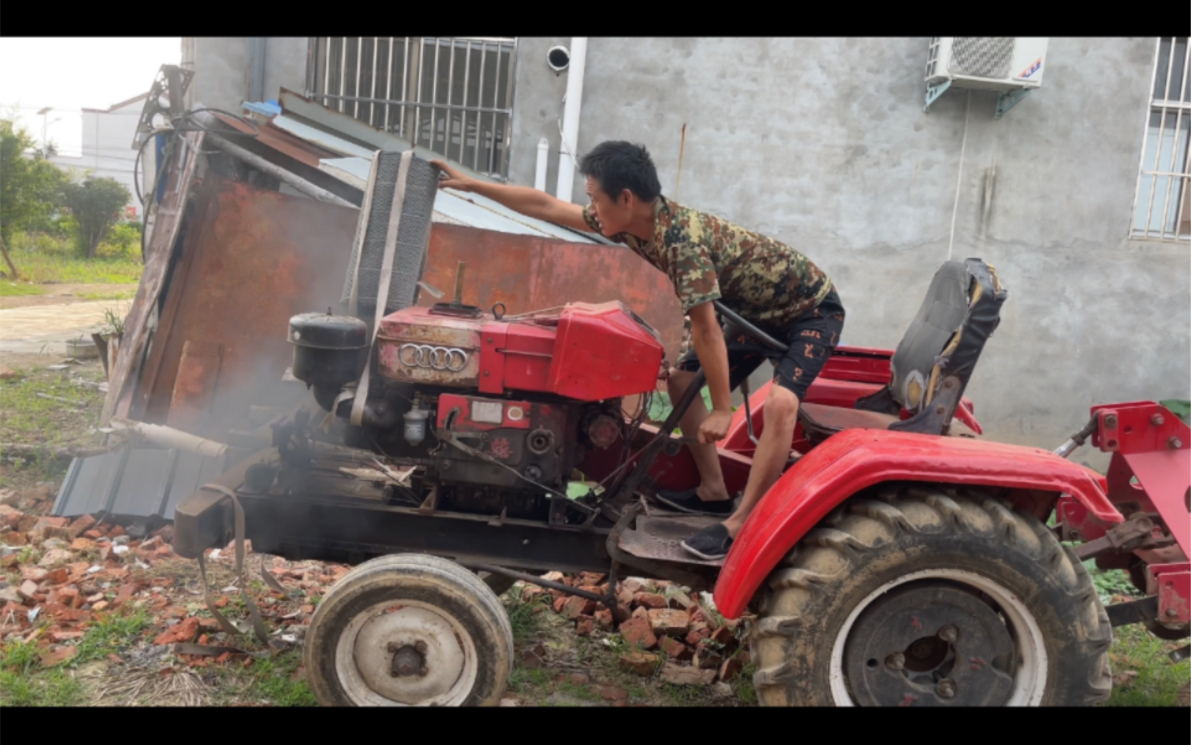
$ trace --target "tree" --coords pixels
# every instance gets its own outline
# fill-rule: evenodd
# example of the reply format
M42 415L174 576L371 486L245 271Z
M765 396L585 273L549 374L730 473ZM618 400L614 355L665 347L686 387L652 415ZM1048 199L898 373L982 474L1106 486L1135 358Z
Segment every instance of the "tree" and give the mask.
M82 184L70 183L65 187L64 202L78 226L76 245L81 256L89 259L93 257L98 246L118 220L121 211L131 198L131 194L127 188L113 179L88 177Z
M12 121L2 120L0 124L0 237L9 242L13 233L32 221L47 217L62 204L63 189L69 179L62 170L41 156L34 146L34 139L25 128L15 126Z

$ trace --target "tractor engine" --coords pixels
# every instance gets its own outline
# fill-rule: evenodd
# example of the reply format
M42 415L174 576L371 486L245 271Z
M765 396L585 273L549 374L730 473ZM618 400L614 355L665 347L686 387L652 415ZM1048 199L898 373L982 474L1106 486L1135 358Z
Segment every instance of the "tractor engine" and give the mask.
M654 391L664 352L657 332L622 303L570 304L558 309L510 317L453 302L401 309L382 318L374 344L369 344L367 324L354 317L306 314L290 319L290 340L295 349L293 375L311 387L319 404L342 422L341 444L371 450L400 465L415 466L415 499L437 488L436 505L461 511L529 518L545 515L550 492L565 494L568 479L588 448L624 447L622 397ZM370 364L366 399L355 424L350 424L354 399L342 393L358 382L365 365Z

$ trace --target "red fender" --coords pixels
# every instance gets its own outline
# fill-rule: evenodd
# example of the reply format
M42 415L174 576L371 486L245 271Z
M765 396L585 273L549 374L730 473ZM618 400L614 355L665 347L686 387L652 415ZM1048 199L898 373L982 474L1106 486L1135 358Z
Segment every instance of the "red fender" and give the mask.
M720 572L713 596L717 610L730 620L741 616L759 586L791 548L832 509L859 491L882 481L918 481L1027 489L1070 494L1103 522L1118 523L1124 519L1107 497L1106 477L1041 449L965 438L932 436L882 430L850 429L830 437L788 469L761 501L739 533Z

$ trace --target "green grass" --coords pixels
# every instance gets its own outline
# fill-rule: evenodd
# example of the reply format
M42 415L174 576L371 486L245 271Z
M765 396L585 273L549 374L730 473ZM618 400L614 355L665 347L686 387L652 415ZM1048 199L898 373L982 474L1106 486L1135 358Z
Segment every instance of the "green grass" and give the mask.
M37 650L33 644L17 642L0 647L0 706L72 706L81 703L83 696L82 686L61 665L46 669L41 668Z
M1131 682L1115 686L1106 706L1178 706L1177 692L1191 677L1191 661L1185 660L1176 664L1169 660L1166 654L1186 641L1170 642L1156 638L1140 624L1114 628L1115 641L1110 653L1113 675L1118 676L1127 671L1136 671L1139 675Z
M543 607L549 595L544 595L533 601L526 602L521 598L520 588L514 587L501 598L503 602L512 627L515 645L519 648L539 635L542 629L542 618L544 611L535 612L536 608Z
M79 258L67 238L60 238L45 234L27 234L19 233L13 236L10 254L22 281L36 284L59 283L80 283L125 284L138 282L144 267L139 255L139 247L131 255L99 257L88 260ZM102 244L99 253L105 253Z
M97 426L104 394L93 388L74 385L66 375L44 370L12 380L0 381L0 411L5 412L0 425L0 440L11 442L34 442L53 447L66 442L76 442L86 435L88 429ZM83 405L82 410L54 400L37 397L37 393L63 398ZM80 369L77 374L94 377L96 371Z
M143 609L138 609L134 612L113 616L101 616L94 621L78 644L78 652L71 661L72 666L103 658L110 654L118 653L121 649L133 645L153 623L152 617Z
M297 672L301 662L301 651L291 650L270 659L255 659L240 677L248 676L241 698L246 694L250 699L262 701L278 706L316 706L317 702L307 683Z
M134 298L137 290L136 285L126 289L108 292L102 292L84 293L79 296L86 300L125 300Z
M46 294L46 290L40 286L23 282L16 282L8 280L0 281L0 297L25 296L34 296Z

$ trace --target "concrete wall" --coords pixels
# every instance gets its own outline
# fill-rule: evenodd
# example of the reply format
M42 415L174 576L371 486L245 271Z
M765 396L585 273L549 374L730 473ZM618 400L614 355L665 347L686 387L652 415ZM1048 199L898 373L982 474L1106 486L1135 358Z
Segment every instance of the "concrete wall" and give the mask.
M843 340L852 345L894 347L917 310L934 270L948 258L980 257L996 266L1009 292L1000 327L986 349L967 392L990 436L1052 448L1086 420L1090 404L1117 401L1191 396L1191 256L1186 245L1128 240L1155 42L1153 38L1050 39L1044 83L1000 120L994 119L996 93L950 90L926 113L922 112L927 39L589 39L579 143L581 153L608 138L644 143L653 155L666 195L782 240L806 253L834 279L849 314ZM547 48L565 38L523 39L519 43L510 179L532 185L537 141L544 135L552 142L549 190L554 192L561 105L567 74L556 77L544 62ZM583 183L576 177L573 201L584 202ZM682 125L686 126L680 182L678 170Z
M249 100L251 90L250 39L246 37L194 37L192 41L195 77L192 86L193 100L210 107L220 108L238 113L243 102ZM308 39L304 37L267 37L266 44L263 99L277 98L281 87L301 92L305 85L307 46ZM191 42L183 44L184 56ZM192 61L184 58L183 63Z

